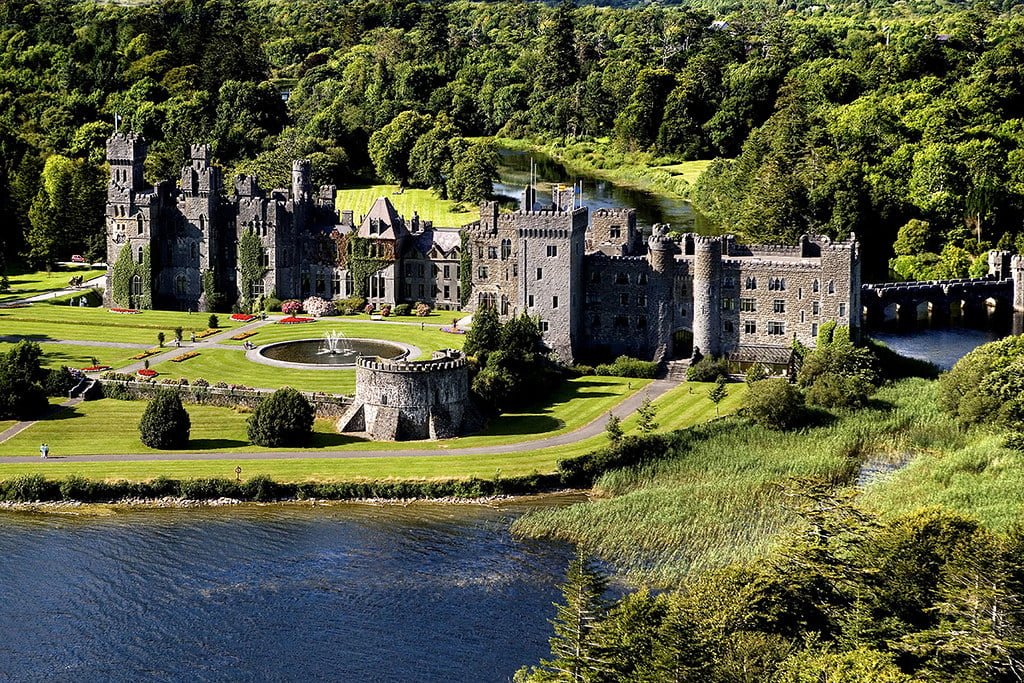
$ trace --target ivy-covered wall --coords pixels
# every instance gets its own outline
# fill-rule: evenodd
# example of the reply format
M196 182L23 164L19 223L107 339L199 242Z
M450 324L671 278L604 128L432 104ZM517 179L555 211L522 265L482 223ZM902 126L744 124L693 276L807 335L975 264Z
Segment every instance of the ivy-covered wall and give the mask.
M467 305L471 300L473 279L472 274L472 251L468 236L465 231L460 231L461 240L460 261L460 306L464 311Z
M367 283L370 276L395 262L396 258L394 242L387 240L375 240L350 234L339 236L338 241L338 265L348 270L352 274L354 296L367 297Z
M237 258L240 279L240 302L242 310L250 310L252 303L252 284L262 281L266 273L264 265L264 248L261 240L252 230L246 230L238 241Z
M151 252L149 246L143 247L143 258L140 264L135 259L131 244L127 243L122 247L111 273L111 300L116 306L143 309L149 309L153 308L152 297L152 271ZM141 294L132 295L132 280L137 274L140 278L141 284Z

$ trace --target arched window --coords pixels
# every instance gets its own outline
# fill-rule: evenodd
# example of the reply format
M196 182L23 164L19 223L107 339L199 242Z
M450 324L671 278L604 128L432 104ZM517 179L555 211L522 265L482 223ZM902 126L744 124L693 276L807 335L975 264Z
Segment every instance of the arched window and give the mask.
M140 296L142 293L142 278L138 275L133 275L131 282L131 296Z
M144 222L143 217L140 213L137 217L137 235L143 235L144 231Z
M511 254L511 241L508 239L503 239L500 246L501 250L501 259L505 260L509 258Z
M140 246L137 251L137 262L142 265L144 258L144 247Z
M835 294L835 285L834 280L830 280L828 283L828 294Z
M175 287L177 295L181 296L185 294L186 288L186 279L184 275L177 275L175 282Z
M204 215L200 215L198 220L199 230L204 233L206 229L206 220Z
M190 256L192 261L195 261L198 257L198 246L194 243L190 243Z
M817 293L820 291L820 282L818 279L814 279L812 285L812 292Z

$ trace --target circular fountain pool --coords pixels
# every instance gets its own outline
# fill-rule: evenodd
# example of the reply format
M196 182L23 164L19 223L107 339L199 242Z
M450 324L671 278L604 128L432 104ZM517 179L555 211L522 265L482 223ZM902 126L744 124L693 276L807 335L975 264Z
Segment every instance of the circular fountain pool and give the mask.
M274 343L249 352L249 357L254 360L284 367L337 368L352 368L359 356L379 356L385 358L394 358L419 353L415 348L401 343L376 340L328 336L323 339L309 339Z

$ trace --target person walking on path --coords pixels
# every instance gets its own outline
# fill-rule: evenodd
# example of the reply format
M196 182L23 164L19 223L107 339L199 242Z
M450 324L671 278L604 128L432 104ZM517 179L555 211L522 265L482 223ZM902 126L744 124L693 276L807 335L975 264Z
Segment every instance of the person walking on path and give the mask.
M43 443L40 447L41 458L46 459L48 458L48 454L49 448L47 444Z

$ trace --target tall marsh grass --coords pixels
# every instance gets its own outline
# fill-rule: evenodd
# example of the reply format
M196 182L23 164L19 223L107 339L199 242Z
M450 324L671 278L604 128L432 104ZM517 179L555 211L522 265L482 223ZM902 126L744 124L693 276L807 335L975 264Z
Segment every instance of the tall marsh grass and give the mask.
M904 380L879 392L868 408L839 414L828 424L789 433L771 431L736 417L693 428L689 438L675 440L671 452L640 465L608 471L597 480L593 491L599 499L565 508L537 511L518 520L513 528L517 534L561 539L580 543L620 568L632 582L671 585L690 573L756 558L795 521L781 498L785 485L792 479L814 478L840 486L851 484L866 456L881 453L928 452L965 447L967 436L935 406L934 383L923 380Z

